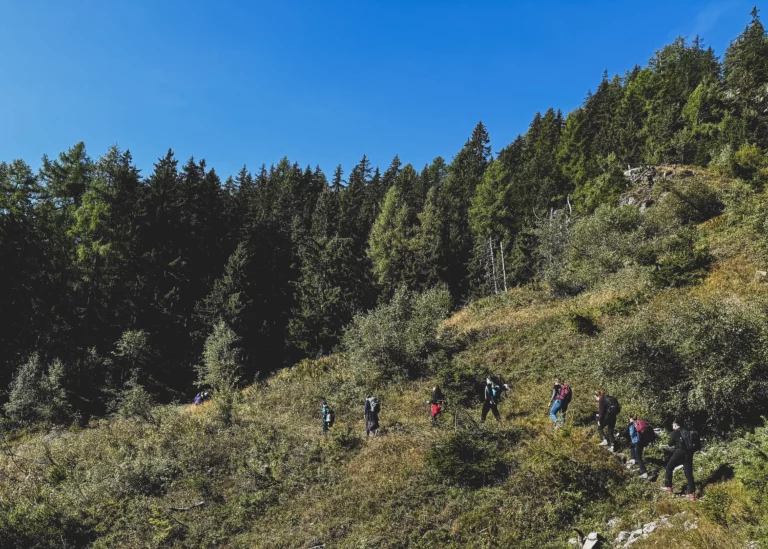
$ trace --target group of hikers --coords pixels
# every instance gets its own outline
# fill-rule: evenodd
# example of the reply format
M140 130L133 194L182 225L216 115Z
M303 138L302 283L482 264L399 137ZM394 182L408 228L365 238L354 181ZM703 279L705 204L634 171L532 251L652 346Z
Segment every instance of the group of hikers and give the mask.
M678 419L672 423L673 430L668 443L672 453L666 467L665 484L661 489L672 495L672 481L674 471L683 467L687 483L687 498L695 500L695 485L693 475L693 454L702 447L697 432L686 429ZM595 415L597 431L602 440L598 446L607 447L608 452L616 452L615 432L617 420L621 411L621 406L618 400L601 389L593 394L598 408ZM643 458L644 449L656 442L657 434L648 422L633 414L628 417L627 433L630 443L630 458L627 463L627 469L638 466L641 480L649 477ZM573 397L572 388L561 378L556 378L549 402L549 415L556 427L564 427L568 409ZM480 423L484 423L490 411L498 422L501 418L498 406L503 394L510 389L509 385L488 377L485 383ZM368 397L363 403L363 413L367 437L379 435L379 417L381 405L377 397ZM431 424L436 425L447 401L439 386L434 386L429 402ZM334 423L335 413L323 399L321 414L323 435L327 434Z
M673 472L682 466L687 482L687 498L695 501L695 484L693 476L693 457L695 452L701 450L701 442L697 432L686 429L680 420L673 420L672 431L667 447L672 450L665 472L665 484L661 489L672 495ZM627 433L630 441L630 458L627 463L627 469L638 466L641 479L648 479L649 477L643 458L645 448L655 443L658 435L647 421L639 418L635 413L628 417ZM596 416L597 431L602 440L599 445L607 448L609 452L615 452L615 433L616 423L622 408L618 400L602 389L595 392L594 397L598 405ZM572 390L562 378L556 378L550 400L550 417L557 427L564 425L566 413L573 396Z

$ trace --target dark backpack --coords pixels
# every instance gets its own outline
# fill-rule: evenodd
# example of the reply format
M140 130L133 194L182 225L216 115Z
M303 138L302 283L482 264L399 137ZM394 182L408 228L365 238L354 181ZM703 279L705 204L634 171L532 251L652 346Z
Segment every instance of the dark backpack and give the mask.
M611 396L605 396L605 401L607 413L608 416L615 417L621 412L621 406L617 399Z
M569 403L571 401L572 397L572 391L570 387L566 385L562 385L561 388L560 392L559 399L565 402L565 403Z
M689 431L685 429L681 429L681 444L684 450L691 452L695 452L701 450L701 440L698 432L694 431Z

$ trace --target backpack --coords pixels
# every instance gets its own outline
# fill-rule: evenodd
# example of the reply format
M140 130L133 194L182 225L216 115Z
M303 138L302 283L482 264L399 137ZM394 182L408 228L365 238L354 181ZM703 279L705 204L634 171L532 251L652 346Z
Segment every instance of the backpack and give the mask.
M378 400L374 398L370 398L370 409L371 413L378 414L380 411L380 404Z
M497 385L494 384L492 387L492 396L495 400L499 398L501 394L501 387Z
M570 387L566 385L562 385L561 387L560 394L558 398L566 403L570 402L572 397L572 391Z
M652 431L649 424L644 420L640 419L639 419L634 422L637 432L641 434L646 434L650 429L651 433Z
M695 452L701 450L701 440L698 432L694 431L689 431L685 429L681 429L681 442L684 450L691 452Z
M332 427L334 423L335 419L335 412L331 409L327 410L326 422L330 428L331 427Z
M615 397L605 395L605 401L607 408L607 415L614 417L618 416L621 411L621 405Z
M657 438L656 434L650 425L645 420L639 419L634 422L635 428L637 432L649 445L654 442Z

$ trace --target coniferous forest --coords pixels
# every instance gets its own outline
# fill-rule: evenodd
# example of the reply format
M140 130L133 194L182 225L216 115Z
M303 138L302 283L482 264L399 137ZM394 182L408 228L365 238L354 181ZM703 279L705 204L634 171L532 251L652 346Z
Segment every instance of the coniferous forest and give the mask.
M531 547L565 547L572 527L616 533L661 516L674 525L659 539L668 546L740 549L748 539L768 547L768 429L760 418L768 413L768 296L765 284L768 259L768 36L755 7L742 33L720 54L697 38L679 38L621 76L605 74L579 107L566 115L554 107L534 115L526 132L498 150L480 121L464 143L422 167L395 156L388 166L375 167L364 155L356 166L337 166L331 173L284 158L274 165L245 166L236 174L219 174L200 157L180 160L169 148L147 172L137 168L128 149L88 150L83 142L43 159L37 172L22 158L0 163L0 545L11 547ZM703 433L706 449L695 458L700 508L664 499L595 443L592 389L605 388L660 429L678 418ZM479 428L476 418L486 375L511 384L499 426ZM555 431L544 407L555 376L566 376L576 395L567 425ZM368 442L358 433L363 399L382 394L382 437ZM436 384L443 388L451 415L429 425L423 400ZM329 436L320 434L320 403L327 397L339 419ZM663 453L654 447L647 461L663 473ZM212 392L211 402L185 407L202 390ZM647 534L635 547L655 547Z
M502 246L508 287L531 282L541 276L536 220L571 205L574 211L588 213L627 190L623 172L630 166L667 163L713 167L761 185L768 165L768 38L756 11L743 33L734 39L721 60L699 39L679 39L654 54L645 68L637 66L622 75L605 75L580 108L566 115L554 108L534 115L527 132L495 153L481 121L452 159L439 157L423 168L404 163L397 155L383 171L364 158L347 172L340 165L330 175L284 158L277 163L223 178L203 160L175 158L172 149L160 155L150 174L138 171L129 151L114 147L94 157L81 142L54 157L45 157L37 174L21 158L0 164L2 313L0 386L8 387L19 368L33 357L41 372L59 363L56 379L70 406L83 415L104 414L108 402L130 381L144 385L164 400L188 400L204 341L221 318L244 342L244 377L251 380L304 358L325 355L338 346L342 332L354 315L390 298L400 285L415 291L446 284L455 306L494 291L493 272Z

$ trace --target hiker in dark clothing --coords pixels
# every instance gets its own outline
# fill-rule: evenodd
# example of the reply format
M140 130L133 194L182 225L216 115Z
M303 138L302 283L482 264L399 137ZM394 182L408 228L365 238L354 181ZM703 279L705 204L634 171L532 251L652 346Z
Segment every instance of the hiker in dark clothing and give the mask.
M366 424L366 436L378 436L379 424L380 403L376 397L370 397L365 401L364 410L364 416Z
M667 465L666 469L665 486L661 489L672 495L673 490L672 486L673 474L676 467L683 465L685 475L687 482L687 496L691 501L695 500L695 485L693 475L693 456L697 448L696 442L689 431L683 427L676 419L673 423L673 431L669 440L668 446L673 448L672 455Z
M492 412L497 421L501 421L500 414L497 407L503 392L509 390L509 386L505 384L504 385L500 385L494 382L491 378L487 378L484 393L484 403L481 415L481 423L484 423L489 410Z
M445 402L445 399L441 390L439 386L435 386L433 389L432 396L428 404L430 404L430 414L432 425L436 425L438 417L442 411L442 407Z
M596 415L597 421L597 430L602 439L600 446L607 446L610 452L614 452L615 447L614 432L617 417L619 410L618 401L614 398L607 395L605 391L601 389L595 394L595 398L598 403L599 409Z
M630 439L632 444L631 449L631 458L628 464L628 469L637 464L640 468L640 478L645 479L649 477L643 461L643 452L645 448L655 440L656 436L652 428L645 420L639 419L635 413L630 417L629 430Z
M334 419L334 412L329 406L326 400L323 400L322 405L321 413L322 425L322 432L324 436L328 433L330 427L332 427Z
M572 397L572 393L571 389L562 378L557 378L555 382L552 394L549 402L550 410L550 417L554 423L564 425L565 423L567 409ZM558 412L559 412L561 416L558 420Z

